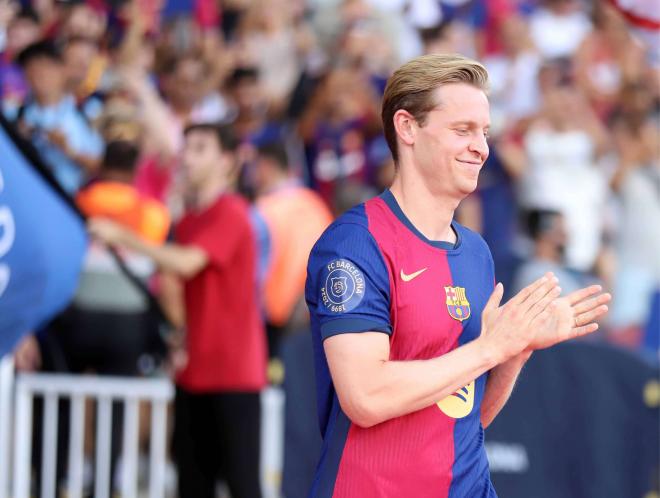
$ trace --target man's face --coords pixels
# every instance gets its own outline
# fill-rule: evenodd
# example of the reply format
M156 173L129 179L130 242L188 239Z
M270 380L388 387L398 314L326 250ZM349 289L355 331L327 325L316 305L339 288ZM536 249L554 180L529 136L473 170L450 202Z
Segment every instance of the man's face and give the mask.
M245 78L239 81L233 90L233 98L240 112L245 113L250 115L261 114L267 105L260 83L257 79Z
M557 252L558 258L563 259L565 251L568 240L568 235L564 215L557 215L552 218L550 227L545 235Z
M169 97L179 105L194 106L202 96L202 86L205 76L204 65L200 62L191 58L186 58L178 63L175 71L171 76L169 87L170 90Z
M47 57L36 57L28 62L24 69L26 78L38 102L40 102L56 100L60 98L64 90L65 76L62 64Z
M188 133L185 138L184 146L182 156L183 169L186 182L192 188L197 189L227 167L227 157L223 152L217 138L213 132L204 130L195 130Z
M413 146L415 162L420 173L433 193L462 199L476 189L479 172L489 154L487 135L490 124L488 100L484 92L468 84L457 83L443 86L435 91L435 98L439 105L428 113L425 125L420 127L415 122L415 140Z
M89 68L94 58L97 54L97 47L91 43L83 42L77 42L67 46L63 53L64 63L68 78L72 85L76 86L83 82L88 74Z

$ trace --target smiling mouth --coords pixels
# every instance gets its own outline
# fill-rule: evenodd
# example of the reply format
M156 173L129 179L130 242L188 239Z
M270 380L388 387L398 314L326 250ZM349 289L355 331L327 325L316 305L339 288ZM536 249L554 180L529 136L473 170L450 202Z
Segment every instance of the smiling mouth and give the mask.
M457 160L458 163L468 166L470 169L475 168L481 168L483 163L479 162L465 161L461 160Z

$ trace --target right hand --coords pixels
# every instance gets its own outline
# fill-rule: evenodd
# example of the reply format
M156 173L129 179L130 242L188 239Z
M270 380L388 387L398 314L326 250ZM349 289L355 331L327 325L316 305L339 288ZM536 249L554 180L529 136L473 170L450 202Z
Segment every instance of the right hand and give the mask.
M494 355L497 365L513 357L527 349L530 343L535 336L535 330L551 318L548 307L561 293L557 279L552 273L548 273L523 289L503 306L499 306L503 295L503 287L501 283L497 284L482 313L482 327L480 339L490 353Z
M165 369L169 375L173 378L187 366L189 360L185 340L185 335L178 331L168 337L167 341L168 347L168 356Z
M99 217L89 219L87 225L89 234L96 239L108 245L121 245L125 237L126 229L121 225L115 221Z

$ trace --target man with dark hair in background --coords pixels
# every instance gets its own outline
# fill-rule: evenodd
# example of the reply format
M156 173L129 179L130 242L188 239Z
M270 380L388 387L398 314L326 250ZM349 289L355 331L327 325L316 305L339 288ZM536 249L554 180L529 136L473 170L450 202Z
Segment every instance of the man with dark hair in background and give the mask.
M90 233L107 243L128 247L151 257L162 270L177 274L184 281L187 363L176 377L175 422L173 447L179 475L179 496L183 498L211 498L215 496L216 482L220 475L225 477L233 498L257 498L261 497L259 472L260 438L260 392L266 384L266 342L255 289L256 246L246 201L230 192L230 181L235 165L236 142L227 128L209 124L198 124L186 128L182 168L185 184L186 212L175 230L176 242L157 245L140 239L116 223L103 219L90 220Z
M580 281L576 273L569 271L565 264L565 252L568 235L566 229L564 216L558 211L546 209L533 209L526 213L524 227L533 244L532 257L518 268L514 282L514 293L519 291L548 272L553 272L561 282L564 293L570 293L578 289L585 283Z

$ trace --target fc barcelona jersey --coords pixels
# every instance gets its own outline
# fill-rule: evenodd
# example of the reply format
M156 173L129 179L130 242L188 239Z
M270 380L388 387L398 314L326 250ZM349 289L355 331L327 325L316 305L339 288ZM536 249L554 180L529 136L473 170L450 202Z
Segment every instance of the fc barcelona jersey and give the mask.
M318 240L310 255L306 288L306 300L311 313L315 360L319 421L323 438L322 452L310 494L314 498L496 498L489 474L480 415L487 374L481 376L451 395L424 409L366 428L353 424L342 410L332 382L322 344L323 340L336 334L378 331L389 335L391 361L418 360L436 358L478 337L480 333L481 313L494 287L494 268L489 249L481 237L457 223L451 223L458 239L455 244L428 240L407 219L391 192L387 192L350 210L333 223Z

